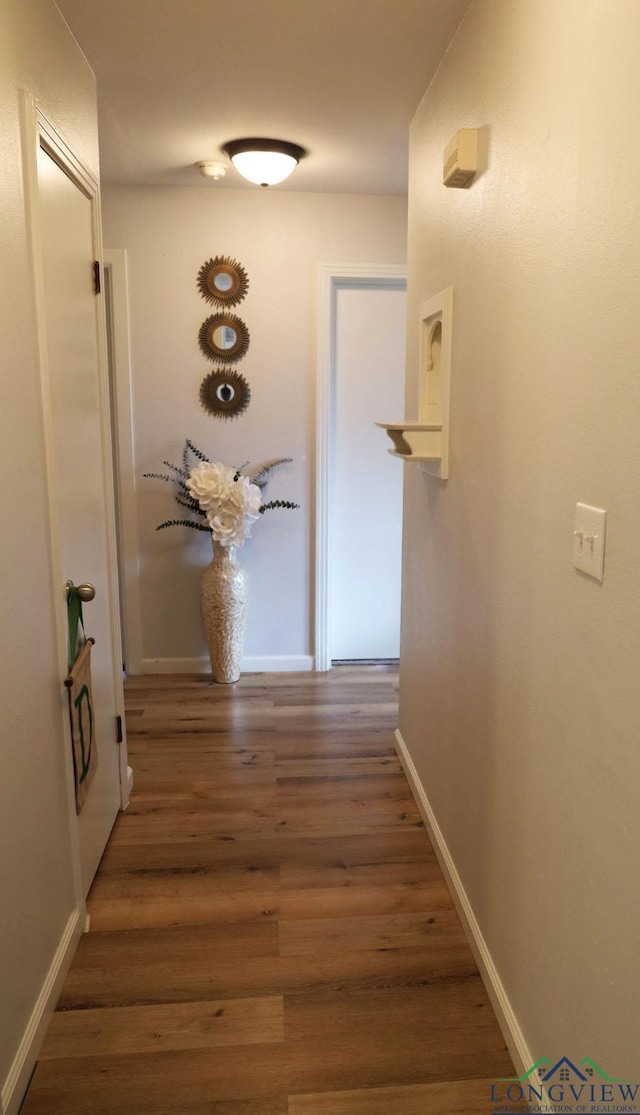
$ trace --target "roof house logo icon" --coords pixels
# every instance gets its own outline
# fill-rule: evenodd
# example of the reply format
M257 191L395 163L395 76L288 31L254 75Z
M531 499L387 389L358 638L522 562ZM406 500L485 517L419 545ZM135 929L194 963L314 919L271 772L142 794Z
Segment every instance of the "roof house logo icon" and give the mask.
M553 1065L548 1057L543 1057L536 1061L526 1073L519 1077L500 1078L502 1081L527 1082L530 1078L535 1077L544 1083L550 1082L559 1074L559 1080L568 1081L573 1073L581 1081L586 1083L590 1080L598 1078L608 1083L627 1083L624 1079L611 1077L589 1057L583 1057L577 1067L568 1057L564 1056Z

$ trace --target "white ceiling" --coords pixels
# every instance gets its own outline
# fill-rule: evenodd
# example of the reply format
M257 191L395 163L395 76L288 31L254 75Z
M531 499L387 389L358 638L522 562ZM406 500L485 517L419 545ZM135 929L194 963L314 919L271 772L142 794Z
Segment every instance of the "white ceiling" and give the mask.
M330 192L402 194L407 188L408 125L470 0L227 0L56 0L98 78L102 175L106 182L201 186L205 188L251 188L232 167L219 184L203 178L193 166L197 161L220 158L220 145L235 137L263 136L293 140L310 151L292 177L278 189Z

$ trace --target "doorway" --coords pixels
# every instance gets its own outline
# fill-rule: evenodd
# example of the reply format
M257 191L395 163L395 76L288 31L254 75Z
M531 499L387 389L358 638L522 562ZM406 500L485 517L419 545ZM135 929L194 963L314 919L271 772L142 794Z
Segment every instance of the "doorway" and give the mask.
M320 266L318 274L318 296L316 588L316 669L326 670L335 662L363 662L396 660L399 655L403 469L387 454L385 443L374 423L378 418L403 414L406 319L406 268L400 265Z
M123 673L134 675L142 673L142 645L139 556L137 525L133 390L131 370L129 305L127 258L125 249L105 249L103 254L105 279L105 307L107 331L107 350L116 522L116 541L120 591L121 653Z

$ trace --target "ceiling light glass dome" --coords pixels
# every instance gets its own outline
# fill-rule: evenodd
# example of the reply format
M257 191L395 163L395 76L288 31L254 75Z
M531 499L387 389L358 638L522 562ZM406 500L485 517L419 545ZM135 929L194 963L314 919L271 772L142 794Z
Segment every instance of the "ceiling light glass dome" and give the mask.
M295 168L298 162L306 153L305 149L296 144L285 141L257 138L248 138L231 141L225 145L223 149L239 172L249 181L264 187L277 184L285 180Z

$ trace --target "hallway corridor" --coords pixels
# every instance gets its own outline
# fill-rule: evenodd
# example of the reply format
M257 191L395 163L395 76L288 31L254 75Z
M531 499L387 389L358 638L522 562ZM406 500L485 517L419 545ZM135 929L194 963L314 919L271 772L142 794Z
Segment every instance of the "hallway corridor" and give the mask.
M235 687L216 686L208 676L139 677L127 682L129 756L136 780L129 811L120 815L89 898L90 930L82 939L58 1003L22 1112L28 1115L485 1115L490 1105L488 1080L513 1074L511 1061L393 746L397 714L397 672L385 667L341 667L324 674L245 675Z

